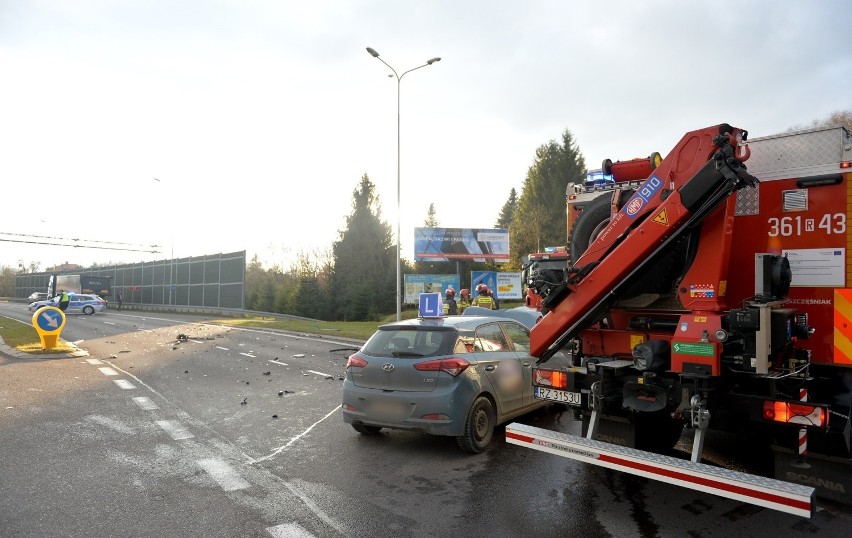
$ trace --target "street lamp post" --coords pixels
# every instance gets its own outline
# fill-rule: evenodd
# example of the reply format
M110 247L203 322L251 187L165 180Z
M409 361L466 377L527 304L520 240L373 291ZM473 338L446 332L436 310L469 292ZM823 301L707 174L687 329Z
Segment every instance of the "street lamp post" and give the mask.
M401 290L402 286L401 277L401 260L400 245L401 241L400 220L401 207L400 157L400 90L402 77L409 72L431 65L441 60L441 57L435 57L429 60L424 64L410 69L400 74L390 65L382 59L377 51L370 47L365 48L369 54L390 68L397 80L397 212L396 241L396 317L397 321L401 321L401 309L402 301Z
M169 277L169 283L168 287L169 291L169 306L171 306L173 302L172 296L173 292L174 281L174 235L172 232L171 241L170 266ZM155 177L153 179L159 183L161 183L161 180Z

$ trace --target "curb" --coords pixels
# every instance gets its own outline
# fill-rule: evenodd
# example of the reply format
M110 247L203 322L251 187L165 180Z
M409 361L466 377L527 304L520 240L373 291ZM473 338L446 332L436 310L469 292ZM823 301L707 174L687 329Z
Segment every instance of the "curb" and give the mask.
M0 354L4 355L10 358L25 359L38 359L42 360L49 359L61 359L90 356L88 352L79 348L71 342L65 342L68 346L73 347L76 351L61 354L57 353L45 354L23 352L11 347L6 344L4 340L0 336Z

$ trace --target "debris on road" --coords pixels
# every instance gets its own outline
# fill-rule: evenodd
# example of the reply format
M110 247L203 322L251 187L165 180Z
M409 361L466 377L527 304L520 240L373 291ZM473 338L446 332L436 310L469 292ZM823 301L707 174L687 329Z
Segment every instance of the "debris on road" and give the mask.
M241 403L241 405L246 405L247 403L247 396Z
M266 375L267 376L271 375L271 371L265 371L267 372L263 372L262 375Z

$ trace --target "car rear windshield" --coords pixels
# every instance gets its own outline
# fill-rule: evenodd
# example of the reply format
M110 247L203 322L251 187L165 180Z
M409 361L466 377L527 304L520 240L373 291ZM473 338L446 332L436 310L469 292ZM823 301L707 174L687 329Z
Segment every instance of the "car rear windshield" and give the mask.
M452 353L457 335L455 330L427 328L396 328L380 329L368 340L363 349L363 353L377 357L411 357L415 358L440 356Z

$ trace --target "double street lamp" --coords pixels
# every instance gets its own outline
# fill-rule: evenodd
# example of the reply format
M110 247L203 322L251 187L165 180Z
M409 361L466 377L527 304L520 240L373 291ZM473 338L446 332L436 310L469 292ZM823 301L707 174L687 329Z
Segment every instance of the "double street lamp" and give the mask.
M366 49L368 53L390 68L397 80L397 215L396 238L396 317L397 321L401 321L401 312L402 298L401 291L402 287L401 276L401 261L400 244L401 240L400 223L401 204L400 199L400 90L402 77L409 72L431 65L441 60L440 56L429 60L424 64L410 69L400 74L390 65L382 59L377 51L373 48L367 47Z

